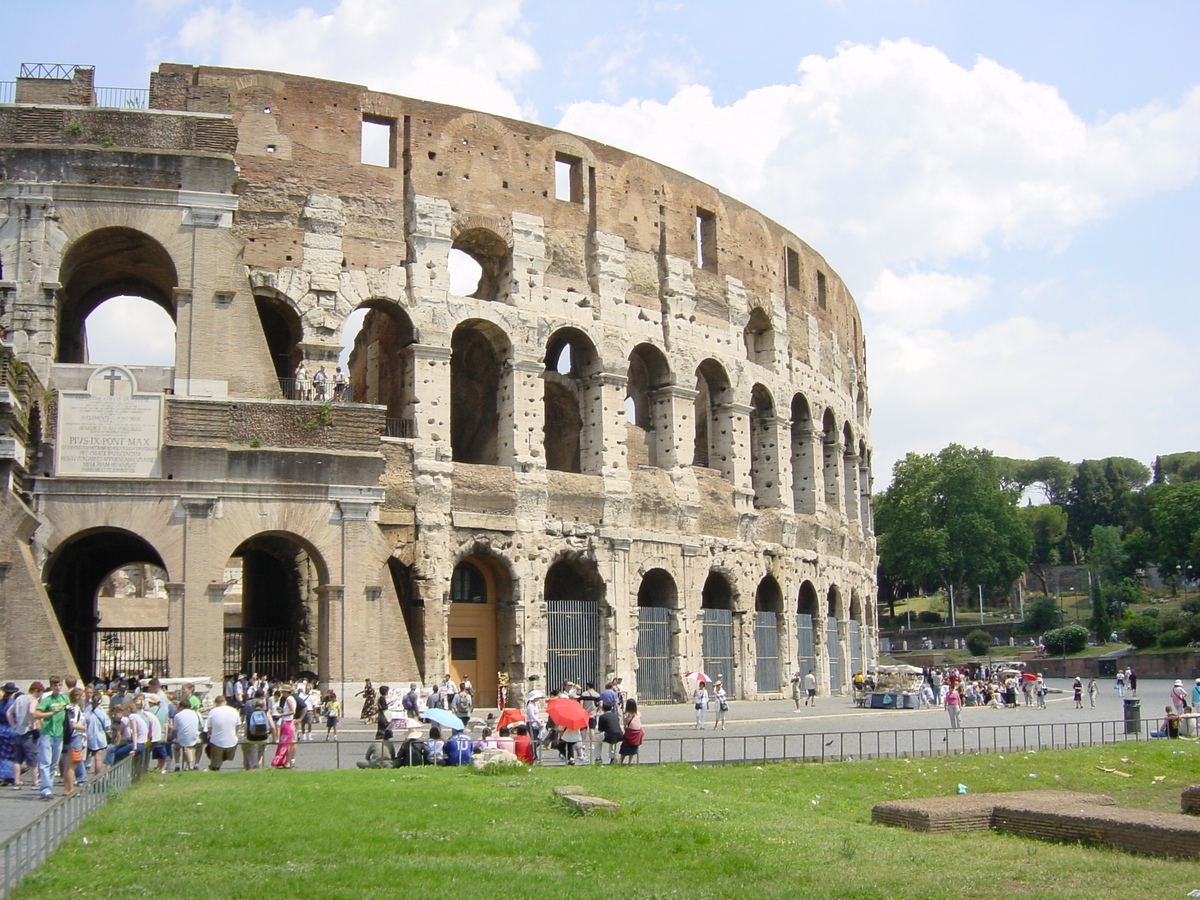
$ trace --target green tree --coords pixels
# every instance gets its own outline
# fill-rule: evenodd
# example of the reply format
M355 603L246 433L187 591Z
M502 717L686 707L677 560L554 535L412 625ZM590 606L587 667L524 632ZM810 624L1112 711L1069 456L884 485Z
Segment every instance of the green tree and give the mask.
M1160 486L1151 512L1152 519L1157 536L1159 561L1165 574L1191 580L1200 575L1200 482L1193 481L1179 484Z
M981 630L976 630L969 633L966 638L966 644L967 648L972 655L978 657L988 656L994 641L988 632Z
M1087 646L1088 630L1080 625L1068 625L1061 628L1055 629L1043 635L1042 642L1048 654L1073 654L1081 651Z
M1032 537L1031 554L1028 561L1030 570L1041 584L1043 594L1048 593L1047 568L1061 564L1061 545L1067 534L1067 517L1062 508L1056 505L1021 506L1018 511Z
M1200 481L1200 452L1190 451L1161 456L1156 459L1156 481L1171 484Z
M1076 473L1076 467L1060 458L1047 456L1034 460L1014 459L1002 457L996 457L1002 482L1007 487L1016 487L1023 493L1032 486L1042 494L1046 504L1064 506L1069 500L1071 483Z
M1078 465L1076 474L1071 483L1068 507L1068 532L1077 553L1086 552L1093 529L1098 525L1124 526L1132 515L1135 492L1141 491L1150 480L1150 469L1136 460L1123 457L1109 457L1101 460L1084 460Z
M1019 491L1001 486L998 468L989 451L952 445L935 455L910 453L895 465L892 485L877 498L875 519L881 568L892 576L926 588L939 586L962 595L980 585L991 595L1006 591L1025 568L1033 540L1018 512Z
M1060 626L1062 622L1062 612L1053 596L1045 596L1026 606L1026 615L1018 629L1019 633L1026 634L1041 634Z
M1144 615L1137 615L1129 619L1126 623L1124 629L1126 640L1137 649L1145 649L1156 645L1161 631L1161 624L1156 617Z

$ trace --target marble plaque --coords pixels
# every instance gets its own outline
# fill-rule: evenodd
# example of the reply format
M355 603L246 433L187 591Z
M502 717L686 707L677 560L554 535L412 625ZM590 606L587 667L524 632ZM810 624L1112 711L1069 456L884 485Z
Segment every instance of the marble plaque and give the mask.
M159 392L139 393L133 373L121 366L103 366L93 370L86 391L61 391L59 397L56 455L56 474L63 475L124 477L160 477L160 459L163 425L163 395Z

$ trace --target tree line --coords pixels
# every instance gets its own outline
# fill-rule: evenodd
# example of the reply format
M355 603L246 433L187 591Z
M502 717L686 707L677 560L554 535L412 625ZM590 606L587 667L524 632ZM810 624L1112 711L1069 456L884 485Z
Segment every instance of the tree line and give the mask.
M1126 608L1142 598L1141 572L1156 564L1173 591L1200 576L1200 451L1158 456L1152 468L1127 457L1115 457L1071 463L1053 456L1032 460L997 457L988 450L952 445L935 454L908 454L894 465L892 485L874 498L881 598L893 613L896 597L939 590L960 599L981 589L992 603L1009 594L1017 578L1028 569L1048 594L1047 569L1060 564L1087 565L1091 574L1092 630L1104 637L1126 622ZM1200 616L1194 628L1185 610L1184 628L1160 628L1158 632L1183 630L1186 640L1200 638Z

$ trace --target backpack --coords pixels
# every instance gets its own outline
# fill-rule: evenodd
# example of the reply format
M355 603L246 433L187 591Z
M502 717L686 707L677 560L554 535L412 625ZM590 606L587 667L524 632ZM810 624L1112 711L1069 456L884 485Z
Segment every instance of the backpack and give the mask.
M295 702L295 713L294 711L295 718L300 718L306 709L306 704L302 694L293 694L293 698Z
M454 706L455 710L459 715L467 715L472 712L470 695L465 692L461 692L455 696Z
M266 713L263 709L255 709L250 714L247 721L246 733L248 738L261 738L265 737L270 733L270 729L268 717Z
M407 711L414 711L417 709L417 705L415 692L410 691L403 696L402 703L403 708Z

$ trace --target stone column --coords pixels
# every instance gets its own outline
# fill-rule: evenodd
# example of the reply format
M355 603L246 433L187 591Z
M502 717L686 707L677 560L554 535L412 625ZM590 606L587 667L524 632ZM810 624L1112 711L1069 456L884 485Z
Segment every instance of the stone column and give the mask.
M444 454L448 458L451 451L450 429L451 425L451 349L447 346L420 345L414 344L409 347L407 352L411 353L411 369L413 377L412 420L412 436L427 446L427 451L433 455Z
M541 377L545 365L535 360L509 359L504 368L499 404L499 465L512 467L519 472L545 469L543 381Z
M658 464L660 468L690 467L693 459L695 428L694 420L695 404L698 394L696 390L673 384L664 387L654 392L651 399L655 413L653 417L656 433L663 424L665 433L656 435L659 458Z
M609 614L601 617L601 624L606 633L600 635L600 676L602 680L608 672L618 673L630 683L630 690L635 696L638 689L633 663L636 656L638 635L637 620L638 613L634 589L630 583L629 551L632 543L630 539L611 537L607 540L610 551L610 575L606 589L606 600ZM622 623L631 623L633 627L622 627ZM604 688L601 683L597 688Z
M584 411L585 429L581 446L582 470L585 474L602 474L607 478L617 475L628 481L627 453L624 402L628 378L623 372L601 371L587 380L585 393L590 409Z
M775 508L783 505L787 487L791 482L791 455L787 450L790 434L787 420L772 416L752 419L754 426L753 454L755 506L759 508Z
M327 584L317 588L318 604L318 673L321 684L341 683L343 693L348 685L365 676L347 666L348 649L346 645L347 624L345 620L344 585ZM343 695L343 710L348 709L348 698Z
M753 491L750 479L749 419L752 408L746 404L724 403L715 408L713 418L713 430L717 433L709 435L711 457L715 452L717 467L734 488L734 501L740 513L752 508ZM710 457L710 464L714 462Z
M822 433L810 427L797 427L793 426L791 447L793 506L797 514L814 515L825 508L822 464L823 455L822 442Z
M182 554L182 590L176 591L177 599L168 591L169 665L173 677L193 675L224 675L224 584L210 581L209 546L210 520L218 498L212 496L184 496L179 499L184 512Z
M859 493L858 475L859 476L858 456L852 447L848 447L843 456L844 488L844 509L847 520L851 523L858 523L860 516Z
M827 508L842 512L843 496L843 487L842 465L844 449L839 435L835 433L831 441L827 434L823 446L823 467L825 500Z

